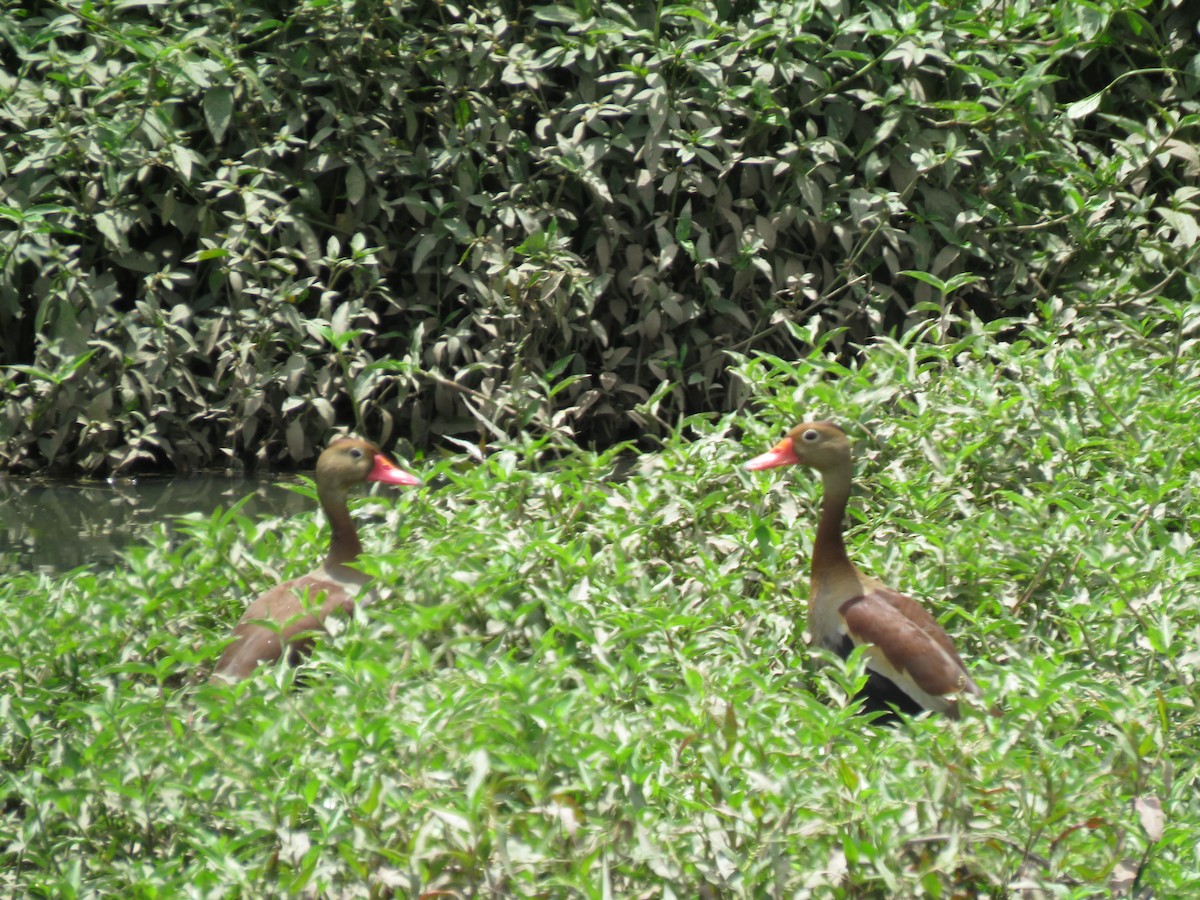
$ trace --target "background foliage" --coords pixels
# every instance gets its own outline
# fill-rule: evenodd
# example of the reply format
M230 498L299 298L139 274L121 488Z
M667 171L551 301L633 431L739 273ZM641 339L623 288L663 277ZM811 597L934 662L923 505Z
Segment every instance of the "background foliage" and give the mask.
M753 416L694 417L618 479L619 451L572 453L545 467L546 436L498 444L467 459L418 464L425 488L379 492L357 505L384 597L327 641L303 670L269 669L235 689L201 684L247 596L311 565L325 528L315 514L255 522L233 509L189 520L130 551L124 565L55 578L29 573L0 581L0 784L0 892L17 896L200 896L841 897L1194 896L1200 883L1197 652L1200 629L1200 304L1093 324L1049 303L1027 321L949 321L959 338L880 340L852 367L824 340L802 359L748 358L733 369ZM954 635L1000 717L922 718L880 730L852 714L862 665L836 663L803 641L803 594L819 487L808 471L748 473L739 467L800 417L834 412L855 435L859 474L849 542L865 568L924 598ZM1021 325L1022 340L997 339Z
M968 307L987 320L1055 298L1088 313L1141 309L1196 293L1197 60L1195 22L1181 2L1010 3L706 2L692 4L388 2L379 0L103 3L0 1L0 468L98 471L250 461L304 462L338 426L425 446L437 434L512 435L522 430L605 443L627 436L664 435L683 413L738 409L746 394L727 372L728 351L800 356L808 349L791 325L813 323L855 342Z
M0 892L34 896L362 895L673 896L1193 896L1200 881L1196 682L1200 412L1195 21L1182 3L705 3L681 5L359 2L0 3L0 468L23 470L306 461L337 426L423 448L439 435L475 436L466 459L419 463L427 487L362 503L384 599L326 641L303 670L274 669L233 690L201 682L247 596L310 565L323 525L314 515L256 522L233 508L165 530L114 567L0 578ZM840 666L803 641L802 595L817 488L807 473L749 475L738 466L799 419L829 415L854 432L861 471L850 540L866 568L924 598L954 634L1001 716L917 720L880 732L853 715L861 659ZM627 467L619 439L647 435L661 447Z

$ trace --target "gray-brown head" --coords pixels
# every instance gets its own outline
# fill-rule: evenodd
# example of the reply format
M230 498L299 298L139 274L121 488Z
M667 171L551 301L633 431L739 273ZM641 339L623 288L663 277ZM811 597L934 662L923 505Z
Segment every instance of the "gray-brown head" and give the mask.
M835 423L828 421L802 423L790 430L785 438L775 445L771 450L752 459L745 464L746 469L758 470L790 465L804 465L823 473L837 468L849 466L851 459L851 444L845 432Z
M367 441L355 438L340 438L333 441L319 456L316 467L316 480L320 488L344 494L354 487L366 481L377 481L402 485L417 485L421 483L418 479L394 465L377 446Z

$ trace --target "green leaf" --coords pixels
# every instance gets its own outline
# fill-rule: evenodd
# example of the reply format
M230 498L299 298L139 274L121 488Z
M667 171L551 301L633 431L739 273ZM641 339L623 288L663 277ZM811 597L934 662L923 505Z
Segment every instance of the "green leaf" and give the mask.
M411 270L414 274L420 272L425 261L430 254L438 245L438 237L431 233L425 233L420 238L412 255Z
M1102 90L1072 103L1067 106L1066 113L1069 119L1082 119L1092 114L1098 109L1105 92Z
M366 179L362 170L357 164L352 162L347 168L346 175L346 200L352 205L357 205L361 203L366 191Z
M934 287L940 293L945 294L948 292L947 283L932 273L916 270L901 270L898 274L910 277Z
M222 143L233 119L234 106L232 89L223 85L210 88L204 94L202 103L206 125L215 143Z

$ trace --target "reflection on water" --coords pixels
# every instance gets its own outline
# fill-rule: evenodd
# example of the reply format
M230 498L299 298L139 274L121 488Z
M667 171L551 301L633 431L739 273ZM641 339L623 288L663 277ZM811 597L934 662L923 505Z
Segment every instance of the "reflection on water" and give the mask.
M197 512L207 516L219 507L226 508L248 495L253 495L240 512L250 518L293 515L316 508L312 501L280 486L293 476L252 477L218 474L156 477L108 481L22 480L0 477L0 573L14 570L60 572L81 566L111 563L119 552L150 532L159 521L170 524L175 516Z

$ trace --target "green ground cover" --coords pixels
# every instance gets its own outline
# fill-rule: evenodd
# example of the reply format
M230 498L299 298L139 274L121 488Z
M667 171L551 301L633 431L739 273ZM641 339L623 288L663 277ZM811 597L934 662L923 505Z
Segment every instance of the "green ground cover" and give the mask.
M309 568L325 539L320 517L250 522L234 509L165 530L112 571L16 576L0 582L0 759L5 784L0 834L0 894L38 896L629 896L1005 897L1036 885L1050 896L1191 895L1200 881L1196 664L1199 626L1200 305L1163 306L1151 318L1079 318L1048 305L1026 323L936 323L902 341L879 340L848 370L818 343L806 360L734 359L746 401L740 413L686 419L655 453L589 452L531 439L415 464L427 486L359 500L372 569L386 587L382 600L327 640L306 667L272 669L233 689L198 684L247 598L277 579ZM867 726L848 699L862 678L861 663L837 664L805 643L803 601L818 484L808 471L745 473L739 465L801 418L835 416L856 438L858 478L849 543L862 566L923 599L952 633L1000 717L916 718L890 730Z

